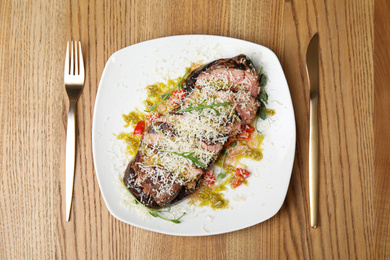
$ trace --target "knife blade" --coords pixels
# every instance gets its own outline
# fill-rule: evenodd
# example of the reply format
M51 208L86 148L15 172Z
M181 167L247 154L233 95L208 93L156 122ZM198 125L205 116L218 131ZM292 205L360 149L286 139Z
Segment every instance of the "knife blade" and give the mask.
M312 38L308 46L306 58L306 66L310 90L310 128L309 151L309 191L311 228L317 228L318 224L318 177L319 173L318 164L318 113L319 87L319 63L318 59L319 47L319 37L317 32Z

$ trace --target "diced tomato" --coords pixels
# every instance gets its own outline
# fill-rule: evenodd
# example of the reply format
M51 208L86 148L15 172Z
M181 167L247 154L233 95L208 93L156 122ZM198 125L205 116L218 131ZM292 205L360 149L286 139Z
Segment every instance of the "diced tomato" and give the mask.
M185 94L184 90L176 90L174 91L173 91L169 99L172 104L174 105L178 105L181 100L185 98L186 95Z
M138 122L134 130L134 135L141 136L143 134L145 126L145 122L143 121L139 121L141 122Z
M209 187L210 186L214 184L216 180L215 176L213 174L210 170L207 170L204 174L204 179L207 183Z
M247 125L243 125L241 129L241 131L238 135L238 138L243 139L249 139L252 133L254 132L255 128L251 126Z
M236 188L242 184L244 180L250 176L250 172L245 169L239 168L237 168L236 171L235 176L234 174L232 181L231 179L231 184L233 188Z
M236 188L242 184L243 180L243 178L238 176L234 176L231 182L232 187L235 188Z
M153 121L161 116L161 114L152 114L146 117L146 119L151 123L153 123Z
M250 172L245 169L239 168L237 168L236 171L235 175L241 177L243 177L245 179L249 177L250 176Z
M246 124L244 124L241 128L241 132L243 132L250 133L250 134L254 132L255 128Z

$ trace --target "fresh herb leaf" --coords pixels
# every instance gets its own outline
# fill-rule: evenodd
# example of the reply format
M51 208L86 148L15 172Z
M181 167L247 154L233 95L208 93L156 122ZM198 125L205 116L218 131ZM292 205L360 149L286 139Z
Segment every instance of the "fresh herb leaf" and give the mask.
M220 115L218 111L214 108L220 106L225 106L231 104L232 104L232 102L216 103L215 104L215 99L214 97L213 103L209 105L203 105L206 101L206 99L201 102L200 105L199 105L195 107L192 106L192 103L190 103L190 107L176 111L175 113L190 112L194 110L202 110L199 112L203 112L204 109L209 108L213 109L216 113L218 115Z
M263 72L263 67L260 68L259 77L259 83L260 87L264 87L266 84L267 78L265 74Z
M186 214L185 212L183 213L182 214L179 218L170 220L172 222L178 224L180 223L180 219Z
M224 168L225 159L229 151L230 150L237 145L237 142L233 142L228 149L226 149L223 153L222 165L221 170L222 168L221 173L218 174L217 178L222 179L226 177L226 171L225 173L223 166Z
M268 103L268 94L264 91L263 91L260 96L261 100L263 100L267 105Z
M261 109L259 113L259 117L264 120L267 118L267 114L265 109Z
M264 87L266 84L267 79L265 75L266 74L261 74L259 80L259 85L262 87Z
M260 108L261 110L265 110L266 108L265 102L262 100L260 101L261 105L260 103Z
M179 218L175 219L170 219L163 217L161 215L157 216L160 218L171 222L177 224L181 223L180 220L186 213L184 212Z
M257 98L260 102L260 106L257 113L258 116L257 115L255 126L258 126L257 125L258 118L260 118L264 121L267 117L267 113L266 104L268 104L268 95L266 92L265 87L267 79L267 78L263 72L263 67L261 67L259 74L259 80L260 92ZM259 133L261 132L256 127L256 131Z
M190 70L190 68L187 68L185 73L184 75L179 81L172 89L167 92L160 95L152 95L155 96L160 96L161 98L161 100L157 103L153 105L148 109L150 110L146 110L144 111L149 113L151 112L155 109L156 109L158 105L159 105L163 102L167 100L172 94L175 89L179 87L180 90L181 88L181 86L184 79L188 77L187 76Z
M146 110L146 112L150 112L154 110L161 102L159 103L157 103L153 105L148 109L150 110Z
M158 212L154 210L150 210L149 213L154 217L159 217L159 216Z
M157 217L164 220L169 221L173 223L177 224L181 223L180 220L186 213L184 211L180 217L175 219L170 219L162 216L158 213L164 212L168 212L167 211L155 210L150 210L149 212L152 216L157 218Z
M204 169L207 169L207 166L202 163L199 158L191 156L196 153L194 152L187 152L179 153L171 151L161 150L161 151L170 153L178 155L183 157L192 161L192 162L195 166L199 166Z

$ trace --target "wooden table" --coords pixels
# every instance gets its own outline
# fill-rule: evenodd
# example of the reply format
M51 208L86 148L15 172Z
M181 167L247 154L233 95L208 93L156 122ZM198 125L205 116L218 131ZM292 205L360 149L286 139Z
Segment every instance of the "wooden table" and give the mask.
M389 151L389 79L388 72L390 53L387 47L390 39L388 14L390 10L388 1L359 0L355 1L340 0L320 1L291 0L281 1L265 0L165 1L161 0L133 1L74 0L70 1L33 1L1 0L0 8L0 259L52 259L57 258L80 259L250 259L349 259L390 258L390 226ZM124 224L110 215L100 193L93 165L91 138L92 115L99 81L106 61L112 53L124 47L150 39L178 34L209 34L235 37L267 46L276 53L282 64L289 85L295 111L297 130L296 156L290 184L285 202L280 211L271 219L255 226L231 233L206 237L175 237L147 231ZM63 69L66 40L81 40L86 62L86 85L78 103L76 172L73 210L70 223L65 222L65 135L68 103L63 85ZM306 48L311 37L317 30L320 35L320 210L319 229L309 228L308 187L308 147L309 93L305 67Z

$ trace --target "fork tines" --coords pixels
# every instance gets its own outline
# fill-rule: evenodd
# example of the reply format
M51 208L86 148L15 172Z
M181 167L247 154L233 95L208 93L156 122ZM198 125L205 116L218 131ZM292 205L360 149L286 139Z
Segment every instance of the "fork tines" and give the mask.
M83 77L84 73L84 67L82 53L81 46L81 42L79 41L70 41L70 45L68 40L67 43L67 47L65 63L65 73L64 71L65 76L68 75L79 75ZM78 49L77 47L77 42L79 47ZM79 54L79 59L78 57Z

